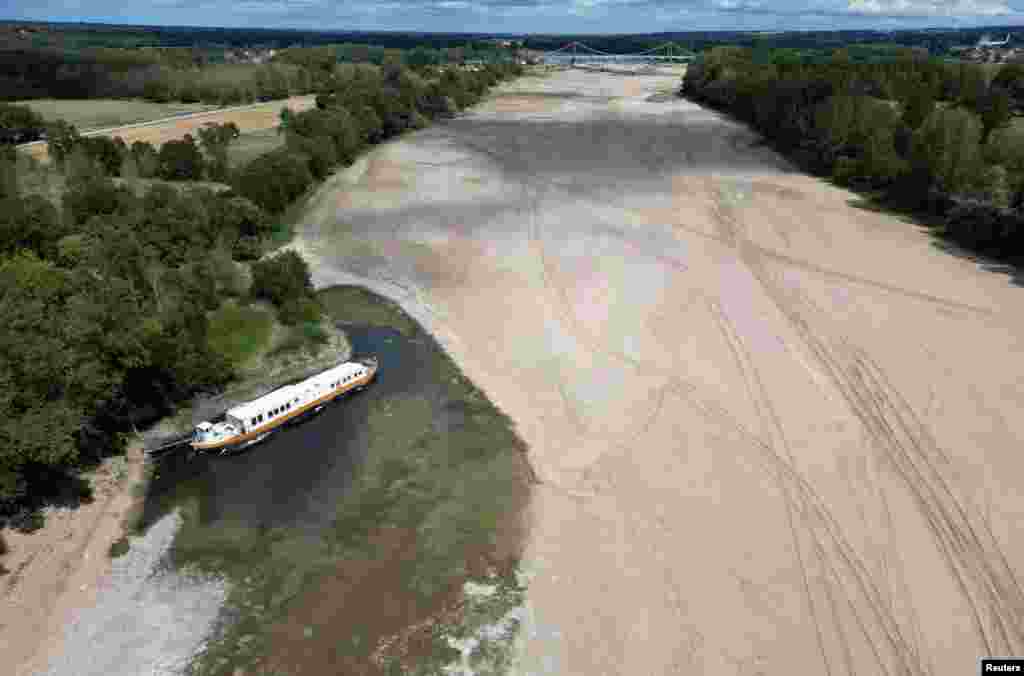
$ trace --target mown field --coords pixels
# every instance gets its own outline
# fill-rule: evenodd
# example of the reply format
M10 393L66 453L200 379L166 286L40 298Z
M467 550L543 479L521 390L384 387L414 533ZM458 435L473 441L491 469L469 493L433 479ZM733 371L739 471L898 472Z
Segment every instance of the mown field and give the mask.
M106 128L160 119L173 116L218 109L218 105L195 103L157 103L139 99L38 99L15 102L21 105L26 105L48 120L62 119L76 126L81 131Z
M276 131L281 110L286 107L295 112L301 112L315 106L315 96L297 96L284 100L272 101L250 105L240 108L206 111L205 114L132 128L112 130L108 135L120 137L129 145L136 141L145 141L158 147L169 140L182 139L187 133L197 137L199 128L211 124L235 123L243 135L255 132ZM28 146L23 150L40 161L48 161L46 144L41 143ZM261 143L270 143L269 139L262 139L258 142L253 140L250 150Z
M284 135L279 133L276 127L242 134L229 147L229 162L232 167L238 167L250 161L261 154L274 150L284 145L285 139Z

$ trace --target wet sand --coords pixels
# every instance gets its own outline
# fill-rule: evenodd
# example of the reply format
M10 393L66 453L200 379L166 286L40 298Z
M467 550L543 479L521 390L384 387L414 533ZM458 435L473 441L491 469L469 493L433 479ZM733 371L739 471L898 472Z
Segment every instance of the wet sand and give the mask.
M1018 583L1024 543L1010 538L1024 513L1021 405L1024 399L1022 291L1005 276L934 248L928 235L897 217L854 208L852 194L796 172L744 128L690 102L647 100L678 80L678 74L660 77L557 71L545 78L522 78L469 114L384 145L329 181L312 200L293 245L312 262L315 284L363 283L394 298L433 332L487 396L516 421L542 485L534 491L526 565L531 578L518 669L531 674L791 673L796 674L961 674L976 671L979 656L1024 654L1024 596Z

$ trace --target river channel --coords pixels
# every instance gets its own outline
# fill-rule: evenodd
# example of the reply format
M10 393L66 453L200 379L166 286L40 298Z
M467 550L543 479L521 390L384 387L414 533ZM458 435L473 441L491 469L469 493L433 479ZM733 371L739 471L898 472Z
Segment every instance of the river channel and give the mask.
M49 673L55 675L204 674L373 674L425 665L435 671L447 665L496 665L509 658L522 591L516 575L530 476L523 448L506 417L491 406L432 339L394 305L358 287L337 287L319 292L333 317L344 316L354 358L375 355L382 365L376 381L363 392L350 394L245 451L232 456L194 455L184 448L154 460L139 523L124 552L116 555L95 607L82 609Z

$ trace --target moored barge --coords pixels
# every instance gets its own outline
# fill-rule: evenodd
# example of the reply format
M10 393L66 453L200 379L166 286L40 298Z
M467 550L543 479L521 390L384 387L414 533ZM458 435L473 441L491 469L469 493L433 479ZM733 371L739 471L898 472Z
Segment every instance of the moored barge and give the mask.
M379 365L375 357L344 363L322 372L296 384L285 386L254 400L229 409L225 415L225 420L216 424L205 421L196 426L190 446L197 451L230 452L258 442L268 436L278 428L310 411L317 410L334 399L350 391L362 389L376 376Z

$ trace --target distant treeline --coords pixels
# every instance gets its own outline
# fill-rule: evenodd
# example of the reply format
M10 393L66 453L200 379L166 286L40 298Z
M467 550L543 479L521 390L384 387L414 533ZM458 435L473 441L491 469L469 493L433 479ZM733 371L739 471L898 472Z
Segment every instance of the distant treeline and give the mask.
M281 322L315 330L322 311L312 297L308 267L294 251L263 259L252 266L253 281L247 288L234 263L259 260L271 239L281 235L280 214L334 168L352 162L360 151L407 129L416 129L478 101L490 86L521 71L516 65L495 65L476 70L452 70L427 79L404 66L346 65L332 69L313 110L296 113L284 109L280 120L286 146L260 156L234 171L228 169L227 150L239 132L233 125L217 125L156 148L140 141L128 146L119 139L80 136L73 126L57 121L47 126L48 149L65 182L59 201L22 189L17 170L32 162L8 145L0 149L0 360L0 522L37 505L54 481L83 464L123 450L127 433L163 415L197 392L215 391L234 376L234 365L210 346L210 313L219 309L226 295L264 298L275 304ZM231 188L220 191L188 183L203 178L224 182ZM150 176L182 182L177 184L139 182Z
M0 21L0 37L8 33L8 42L25 42L34 47L44 46L77 49L101 47L133 49L143 47L244 47L255 46L279 48L351 43L366 44L387 48L408 49L420 46L435 48L451 48L502 36L504 34L446 33L338 31L334 32L288 29L146 26L98 24ZM14 33L19 27L32 30L28 35L15 37Z
M223 50L213 51L189 48L164 48L120 49L96 48L69 50L50 48L0 50L0 99L9 101L36 98L121 98L142 97L159 102L173 101L210 103L227 105L311 93L326 83L322 76L339 63L405 64L416 67L470 61L500 62L511 60L510 52L485 44L471 44L442 49L420 45L410 50L346 43L310 48L281 49L270 63L223 63Z
M49 51L0 51L0 97L7 101L36 98L123 98L142 97L161 102L167 101L202 102L228 104L286 97L290 94L310 93L313 81L301 69L287 64L230 64L206 66L182 65L180 54L119 53L115 50L97 50L78 54Z
M1024 254L1024 127L1014 124L1013 112L1024 106L1024 66L1006 64L990 79L984 67L972 64L947 64L907 54L897 62L881 64L856 63L840 58L826 64L812 65L757 59L750 49L723 46L710 51L688 69L681 91L687 96L723 110L751 124L803 166L829 174L839 183L870 190L882 199L911 209L927 211L945 222L945 233L964 244L999 256Z

